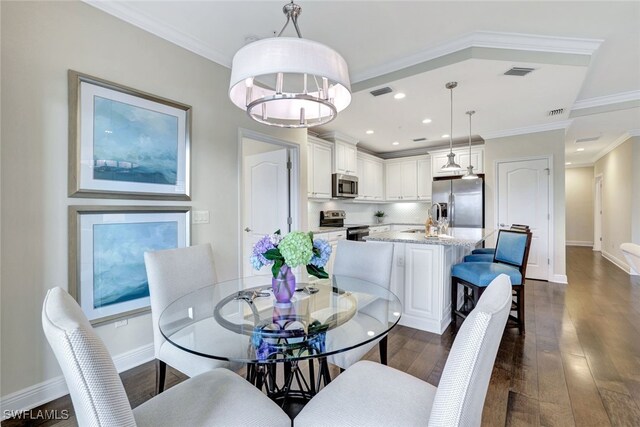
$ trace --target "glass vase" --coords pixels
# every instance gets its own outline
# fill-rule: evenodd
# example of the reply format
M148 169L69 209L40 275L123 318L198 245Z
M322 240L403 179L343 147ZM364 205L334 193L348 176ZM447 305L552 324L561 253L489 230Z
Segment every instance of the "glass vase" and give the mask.
M278 273L277 277L272 278L272 291L277 302L282 303L289 303L295 292L296 286L296 279L294 274L290 267L286 264L281 267Z

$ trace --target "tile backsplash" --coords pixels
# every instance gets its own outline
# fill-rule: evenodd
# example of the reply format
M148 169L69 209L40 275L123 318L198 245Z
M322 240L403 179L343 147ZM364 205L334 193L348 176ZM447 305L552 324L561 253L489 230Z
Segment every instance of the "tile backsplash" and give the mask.
M367 224L373 224L376 220L373 214L380 209L385 212L384 223L415 223L420 224L424 223L428 215L428 211L431 205L430 203L415 202L391 203L356 203L352 201L334 200L324 202L308 201L308 219L310 227L314 227L319 225L320 211L327 210L344 210L346 213L346 219L345 223L350 224L360 223Z

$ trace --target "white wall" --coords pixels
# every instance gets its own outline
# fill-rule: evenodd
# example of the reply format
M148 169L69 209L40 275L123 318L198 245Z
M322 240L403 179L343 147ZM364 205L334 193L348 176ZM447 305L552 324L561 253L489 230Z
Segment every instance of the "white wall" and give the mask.
M46 290L57 285L67 289L67 206L93 204L177 204L173 202L144 202L120 200L73 199L67 198L67 125L68 119L67 70L72 69L191 105L193 109L192 144L192 204L195 210L210 210L210 223L192 226L192 244L212 242L219 279L236 278L238 270L238 127L247 128L301 144L300 159L306 159L306 133L302 130L278 130L255 124L227 100L229 70L79 2L3 2L1 6L2 141L1 186L1 321L1 396L5 397L60 375L60 371L41 331L40 309ZM150 315L129 319L128 326L116 329L113 324L96 328L114 356L152 343ZM306 206L306 165L304 161L301 166L301 206Z
M566 175L565 185L566 201L566 241L567 245L587 246L593 246L594 228L594 167L581 167L579 168L567 168L565 173Z
M625 258L619 247L621 243L632 241L632 222L637 226L640 215L637 203L632 204L632 199L640 198L640 184L635 170L640 166L638 150L640 152L640 138L629 139L595 162L594 170L595 176L603 174L602 239L602 252L604 256L624 269L628 272L629 268ZM640 239L634 242L640 243Z
M632 181L632 192L631 196L632 200L631 221L632 233L631 240L633 243L640 244L640 137L631 138L633 143L632 152L632 173L631 177Z
M494 211L496 188L496 161L500 160L519 159L538 156L553 156L552 173L553 208L552 215L552 226L550 237L552 255L552 276L550 280L560 282L566 282L565 227L565 176L564 153L564 130L558 130L485 140L485 211L487 227L495 226L498 217Z

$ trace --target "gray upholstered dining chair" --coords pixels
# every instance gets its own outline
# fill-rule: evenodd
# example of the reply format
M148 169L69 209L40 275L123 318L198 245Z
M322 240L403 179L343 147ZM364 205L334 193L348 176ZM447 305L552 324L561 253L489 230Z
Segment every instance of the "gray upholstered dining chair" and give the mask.
M161 393L164 388L167 364L190 377L198 375L212 369L222 367L229 368L229 362L206 358L182 350L166 341L159 328L159 317L169 304L188 293L208 285L213 285L216 281L216 276L212 249L210 244L203 244L184 248L147 252L144 255L150 294L154 340L155 357L157 361L157 393Z
M291 426L291 420L276 404L240 376L226 369L215 369L181 383L132 410L122 383L107 349L93 329L76 301L63 289L57 287L50 290L45 298L42 313L42 323L44 332L63 372L71 397L79 426L121 427L150 426L156 427L185 425L194 426Z
M337 245L333 270L333 274L337 276L345 276L363 280L376 284L386 289L390 289L392 262L393 264L393 244L385 242L360 242L345 240L340 240ZM387 336L348 351L329 356L327 360L343 369L347 368L359 360L377 344L379 345L381 363L387 364ZM367 313L366 319L361 313L346 324L328 332L327 337L327 342L340 340L340 336L352 334L354 328L363 328L368 331L367 322L376 320L376 313ZM384 308L383 318L387 314Z
M489 285L476 306L459 330L451 349L437 388L404 372L369 361L362 361L355 364L320 391L303 409L294 420L295 427L314 427L339 425L352 427L401 426L406 427L427 425L431 427L480 426L484 402L495 359L511 306L511 284L508 275L500 275Z

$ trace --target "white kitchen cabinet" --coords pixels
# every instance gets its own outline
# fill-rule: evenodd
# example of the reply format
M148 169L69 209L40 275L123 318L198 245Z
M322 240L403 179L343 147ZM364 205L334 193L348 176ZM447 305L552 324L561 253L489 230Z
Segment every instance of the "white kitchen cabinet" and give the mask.
M438 334L442 334L449 324L451 319L451 286L450 271L453 264L460 262L471 249L466 247L451 245L414 244L394 243L394 263L392 268L391 291L398 296L403 306L403 312L399 324L406 326Z
M333 172L348 175L358 176L357 161L357 150L356 145L359 141L347 135L337 132L330 132L319 135L320 138L334 143Z
M358 191L359 194L356 200L361 201L384 201L384 183L383 179L384 173L384 165L383 160L362 153L358 153L357 158L357 165L359 186Z
M415 200L427 202L431 200L431 184L432 180L431 171L431 160L430 156L416 156L416 157L388 160L385 163L385 178L386 200L391 201L411 201Z
M357 175L357 150L355 146L345 142L335 141L334 172L349 175Z
M443 171L442 167L447 163L448 159L449 150L436 152L431 152L432 166L432 176L441 176L464 175L469 164L469 158L471 158L471 164L474 166L474 172L479 173L484 173L484 148L475 146L471 150L471 157L469 155L469 149L459 148L453 150L455 156L455 160L462 168L462 170L455 172L447 171Z
M328 241L331 246L332 252L328 262L325 267L325 270L330 276L333 272L333 267L336 255L338 241L346 239L347 235L346 229L341 231L333 232L328 233Z
M309 137L307 150L308 158L307 166L308 174L308 198L327 199L331 198L331 147L327 142L314 141Z
M431 161L430 157L426 157L421 159L417 161L417 199L421 201L423 200L430 201L432 194L432 182L431 165Z

